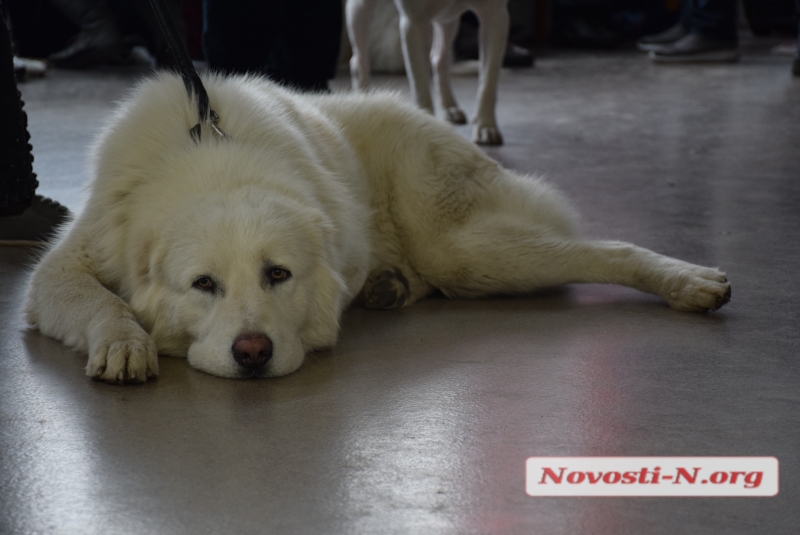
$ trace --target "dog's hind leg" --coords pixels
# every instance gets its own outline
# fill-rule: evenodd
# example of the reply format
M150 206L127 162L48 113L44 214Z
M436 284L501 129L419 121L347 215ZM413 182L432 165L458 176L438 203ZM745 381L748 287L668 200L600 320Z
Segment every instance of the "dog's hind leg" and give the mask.
M569 283L611 283L624 285L661 296L673 308L689 311L716 310L730 299L730 286L724 273L716 269L699 266L664 256L628 243L607 241L589 241L555 236L539 231L529 223L504 214L496 214L473 219L464 226L450 233L444 246L438 247L436 253L441 269L422 274L446 295L456 297L473 297L494 294L518 294Z
M497 124L495 112L499 74L507 44L509 29L509 16L505 0L486 0L475 4L474 9L480 21L480 74L476 113L473 121L474 125L473 140L476 144L487 145L503 145L503 140Z
M366 308L375 309L392 309L410 305L432 292L434 288L426 282L412 269L406 265L397 263L398 265L378 267L372 271L358 297L358 302Z
M434 42L431 57L434 76L434 85L437 89L440 104L446 120L453 124L467 124L466 114L460 108L452 91L451 82L452 47L457 33L460 19L456 18L451 20L434 22Z
M348 35L352 46L352 56L350 60L351 82L354 90L363 90L369 85L370 79L369 47L370 27L377 0L346 0L346 23Z

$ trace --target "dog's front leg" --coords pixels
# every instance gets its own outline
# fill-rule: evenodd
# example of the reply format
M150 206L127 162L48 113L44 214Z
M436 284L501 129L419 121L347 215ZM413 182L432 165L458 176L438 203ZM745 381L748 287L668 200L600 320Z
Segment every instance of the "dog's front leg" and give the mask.
M351 82L354 90L365 90L370 82L369 43L370 27L376 4L376 0L347 0L346 7L346 20L347 30L352 49L352 56L350 60Z
M81 351L87 351L89 356L85 374L111 383L142 382L158 374L157 350L154 342L139 324L128 304L105 287L97 278L86 255L55 249L46 255L33 274L25 308L28 321L46 335L54 337Z
M503 145L503 139L498 127L495 115L499 74L507 44L509 28L509 16L507 8L507 0L487 0L476 5L476 13L480 21L480 73L476 115L474 119L473 139L475 143L483 145Z
M433 113L433 104L430 89L431 78L429 58L432 44L432 26L431 21L423 18L413 18L401 11L400 16L400 24L403 53L407 74L414 99L419 107Z

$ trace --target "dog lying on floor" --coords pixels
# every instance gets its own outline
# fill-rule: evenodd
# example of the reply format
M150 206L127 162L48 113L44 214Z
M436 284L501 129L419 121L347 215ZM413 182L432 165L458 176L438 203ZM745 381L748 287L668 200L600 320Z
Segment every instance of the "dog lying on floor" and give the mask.
M731 289L724 273L663 256L627 243L583 240L576 236L576 217L564 197L539 179L506 170L446 125L389 94L301 96L257 77L207 77L203 79L227 140L204 131L198 143L188 134L197 111L178 75L164 74L144 82L121 108L101 136L94 154L94 177L87 207L43 256L32 276L25 309L30 325L89 355L86 374L113 383L141 382L158 374L157 354L187 357L191 366L214 375L233 378L281 376L299 368L307 352L335 344L341 312L355 299L371 308L407 307L437 289L452 298L525 293L544 287L581 282L618 283L659 295L676 309L694 311L715 310L728 301Z
M430 91L432 62L436 92L445 118L453 124L466 124L466 116L457 103L451 88L450 74L452 48L459 28L460 17L466 10L473 10L480 22L480 73L476 112L474 120L473 142L483 145L502 145L503 141L495 116L499 73L508 41L509 25L508 0L394 0L400 15L401 37L407 75L415 101L420 107L433 113L433 102ZM369 86L370 70L368 49L370 24L377 0L346 0L346 22L353 53L350 62L353 88L359 90Z

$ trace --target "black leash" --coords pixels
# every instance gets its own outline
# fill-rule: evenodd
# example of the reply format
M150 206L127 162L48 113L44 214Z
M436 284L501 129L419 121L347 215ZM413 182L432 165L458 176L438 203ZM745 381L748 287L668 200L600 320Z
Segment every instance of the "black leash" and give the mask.
M215 133L223 138L228 136L217 127L219 117L215 111L210 108L209 97L193 64L185 44L180 38L178 30L170 12L165 5L163 0L150 0L150 4L155 14L174 62L181 76L190 99L196 98L199 123L190 129L190 134L195 141L199 141L201 136L201 128L203 123L208 123Z

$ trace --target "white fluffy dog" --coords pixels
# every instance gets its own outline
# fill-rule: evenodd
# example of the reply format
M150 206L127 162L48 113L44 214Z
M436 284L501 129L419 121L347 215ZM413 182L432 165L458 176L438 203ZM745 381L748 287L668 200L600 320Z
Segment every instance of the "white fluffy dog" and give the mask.
M483 145L501 145L503 141L496 119L495 112L499 74L508 40L509 27L508 0L393 0L400 14L400 29L406 71L415 100L421 108L433 112L433 101L431 97L431 63L433 67L434 83L445 119L455 124L466 124L466 116L457 103L452 90L450 78L451 52L459 27L460 16L467 10L474 11L480 22L480 75L473 135L473 141ZM370 71L368 48L370 23L378 0L347 0L346 7L347 30L352 47L351 74L354 89L364 89L369 85Z
M627 243L586 241L576 237L574 213L561 195L539 179L507 171L444 124L389 94L317 96L298 95L261 79L244 77L205 77L205 84L228 140L205 131L197 143L188 134L196 112L179 76L164 74L143 83L113 118L96 146L94 176L87 208L61 235L34 270L25 308L30 324L88 355L87 375L115 383L140 382L158 374L157 354L187 357L193 367L225 378L287 375L301 365L307 352L335 344L341 312L354 298L375 309L408 306L436 289L453 298L502 293L524 293L543 287L578 282L620 283L659 295L676 309L698 311L718 308L729 299L730 287L723 272L659 255Z

